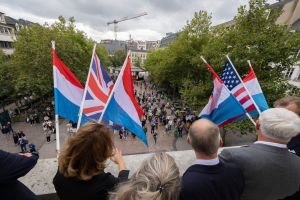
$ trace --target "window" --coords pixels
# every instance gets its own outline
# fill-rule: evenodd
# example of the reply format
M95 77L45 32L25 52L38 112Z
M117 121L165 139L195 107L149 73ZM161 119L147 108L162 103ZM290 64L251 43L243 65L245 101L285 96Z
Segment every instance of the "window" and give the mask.
M9 28L4 28L5 30L5 34L11 34L11 32Z
M0 25L0 33L5 34L5 32L4 27L1 27Z
M3 21L3 18L1 14L0 15L0 21Z
M12 42L0 41L0 48L13 48Z
M291 78L292 75L294 71L294 69L295 68L291 67L287 69L285 76L285 78Z

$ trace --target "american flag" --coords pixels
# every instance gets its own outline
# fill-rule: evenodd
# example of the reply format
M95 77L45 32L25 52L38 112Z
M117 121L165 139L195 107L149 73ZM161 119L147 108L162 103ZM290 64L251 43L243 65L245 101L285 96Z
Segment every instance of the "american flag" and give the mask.
M96 53L94 53L93 58L92 65L90 71L90 75L88 84L86 85L87 89L87 91L83 108L83 112L87 117L95 120L99 120L106 103L112 90L114 86L114 85L112 81L105 70ZM108 120L107 118L103 117L102 122L106 123L112 126L114 126L118 128L122 128L121 127Z
M239 79L239 78L229 61L228 60L220 77L220 78L224 83L229 90L245 109L248 113L256 109L254 104L243 85Z

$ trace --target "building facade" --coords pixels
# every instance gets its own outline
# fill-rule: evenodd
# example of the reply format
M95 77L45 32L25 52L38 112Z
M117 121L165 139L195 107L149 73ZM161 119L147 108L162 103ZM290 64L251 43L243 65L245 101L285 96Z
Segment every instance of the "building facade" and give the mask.
M105 46L108 51L108 52L111 56L113 54L115 50L122 49L127 49L127 43L125 41L111 40L101 40L101 42L96 45Z
M142 50L132 47L128 47L128 50L131 50L131 52L129 56L130 60L130 63L135 63L135 61L139 56L141 59L141 66L143 66L145 61L148 56L148 52L150 51L146 50Z
M159 48L163 48L169 43L176 40L174 39L180 35L178 33L174 33L170 32L168 33L166 33L166 37L163 37L160 41Z
M4 13L0 12L0 49L1 49L8 55L12 54L14 50L14 48L12 44L14 39L15 39L14 32L14 26L13 26L6 24L5 16Z

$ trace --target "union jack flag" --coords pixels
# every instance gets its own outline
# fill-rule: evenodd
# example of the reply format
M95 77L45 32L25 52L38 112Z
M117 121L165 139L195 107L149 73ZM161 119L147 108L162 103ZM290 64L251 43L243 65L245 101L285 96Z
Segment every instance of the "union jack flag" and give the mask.
M89 80L86 86L87 87L87 91L83 107L83 112L87 117L95 120L99 120L106 103L112 90L114 86L113 82L112 81L105 70L96 53L94 53L93 58L92 65L90 71L90 75ZM103 117L102 122L103 122L110 125L114 128L122 128L122 127L115 124L107 119L108 118Z
M243 85L240 80L233 67L229 61L227 61L227 62L220 77L220 78L224 83L226 86L234 96L240 103L248 113L254 110L256 110L256 108L254 104Z

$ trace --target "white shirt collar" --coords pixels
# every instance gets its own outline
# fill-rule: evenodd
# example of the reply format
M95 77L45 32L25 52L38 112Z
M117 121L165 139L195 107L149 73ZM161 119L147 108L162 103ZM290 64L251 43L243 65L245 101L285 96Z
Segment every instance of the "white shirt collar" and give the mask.
M273 146L281 148L287 148L287 145L283 144L276 143L270 142L260 141L258 141L253 144L263 144L271 146Z
M208 160L198 159L195 160L195 164L202 165L210 166L219 164L219 161L220 163L218 156L217 158Z

